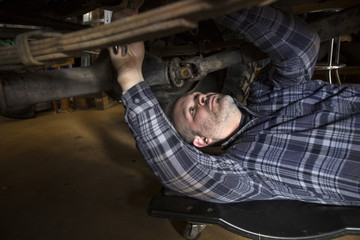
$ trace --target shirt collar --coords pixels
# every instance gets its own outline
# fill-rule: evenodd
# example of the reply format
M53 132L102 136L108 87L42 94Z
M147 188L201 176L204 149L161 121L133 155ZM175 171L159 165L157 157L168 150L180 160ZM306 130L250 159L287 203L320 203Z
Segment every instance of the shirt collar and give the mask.
M243 125L245 126L240 127L236 133L234 134L221 145L222 148L224 149L230 146L230 144L234 142L234 140L236 140L240 134L242 134L247 128L248 124ZM252 117L257 117L258 114L252 111L247 107L242 104L235 98L234 97L234 101L237 106L241 112L244 112L250 116L250 119L254 118Z

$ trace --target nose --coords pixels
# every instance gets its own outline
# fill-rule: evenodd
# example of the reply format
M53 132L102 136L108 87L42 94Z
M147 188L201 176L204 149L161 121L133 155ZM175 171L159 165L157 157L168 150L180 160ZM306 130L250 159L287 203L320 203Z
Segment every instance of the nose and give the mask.
M206 95L201 93L197 93L196 98L197 102L200 106L204 106L206 101L207 96Z

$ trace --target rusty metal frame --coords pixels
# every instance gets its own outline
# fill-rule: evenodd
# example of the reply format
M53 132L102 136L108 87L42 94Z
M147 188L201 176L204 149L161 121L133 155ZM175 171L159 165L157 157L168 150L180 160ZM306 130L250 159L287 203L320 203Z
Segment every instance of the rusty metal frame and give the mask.
M115 44L119 45L141 40L148 40L156 37L167 36L171 34L188 30L196 27L196 22L249 7L269 4L275 0L226 0L222 1L214 0L185 0L166 5L134 16L130 16L116 21L110 24L82 30L66 34L60 37L34 41L29 44L30 50L32 54L33 62L41 62L52 61L63 58L80 56L82 51L91 49L108 47ZM0 48L0 66L23 64L18 54L15 46L9 46Z

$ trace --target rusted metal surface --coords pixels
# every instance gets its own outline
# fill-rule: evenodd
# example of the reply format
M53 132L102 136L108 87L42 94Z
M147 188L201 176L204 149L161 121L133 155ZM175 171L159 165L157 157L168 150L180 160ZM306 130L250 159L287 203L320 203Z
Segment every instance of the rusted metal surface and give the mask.
M31 42L29 45L33 58L40 62L73 56L74 52L81 50L106 47L116 44L126 44L134 41L150 39L154 37L166 36L178 32L187 30L196 26L195 22L231 12L252 6L268 4L274 0L228 0L224 1L210 0L187 0L177 2L152 10L137 15L124 18L109 24L66 34L61 37L38 40ZM16 51L16 47L13 46L0 49L0 65L16 65L21 63Z
M5 112L7 108L10 108L18 106L27 106L36 103L43 102L90 93L98 92L100 89L107 90L112 88L112 72L109 58L102 60L90 67L74 68L63 70L57 70L45 72L28 73L22 74L12 73L2 74L0 78L2 91L0 93L1 112ZM102 81L105 77L108 81Z
M244 64L252 62L256 60L265 59L267 55L251 44L243 44L241 47L235 50L225 51L203 58L198 57L182 61L182 62L176 58L172 62L169 72L170 78L176 87L181 87L184 83L184 81L189 81L191 82L200 80L210 73L233 66L239 64ZM187 72L186 76L182 73L186 71Z
M314 28L318 30L318 33L322 41L328 40L334 37L340 36L356 32L360 30L360 4L350 8L334 13L324 18L310 23Z
M198 21L248 6L258 5L268 3L269 1L260 0L251 2L246 0L234 0L218 3L218 1L194 0L189 0L172 4L137 15L122 19L111 24L66 34L61 37L43 39L30 42L29 45L30 51L34 59L38 62L53 60L75 56L80 56L83 50L109 46L116 44L123 44L139 40L145 40L157 37L164 36L178 32L188 30L197 26L193 21ZM312 23L314 27L318 30L323 41L334 36L351 33L360 29L360 7L358 5L353 7ZM10 69L15 66L20 66L22 62L15 46L9 46L0 48L0 70ZM190 51L197 50L193 47Z
M112 68L110 59L106 49L101 54L96 62L92 65L88 67L84 67L74 68L44 72L26 73L22 74L16 73L5 73L0 75L0 113L2 114L9 109L22 107L37 103L60 99L69 97L76 96L104 91L108 91L119 88ZM168 62L164 62L157 58L147 55L144 60L143 69L143 73L144 77L150 86L161 86L165 88L170 86L170 81L168 78Z
M79 42L59 43L56 39L50 38L55 40L53 43L49 42L41 43L43 41L47 41L46 39L36 41L39 49L34 51L34 43L30 44L30 50L34 59L39 62L54 60L74 56L79 56L83 53L79 50L91 49L100 47L104 47L116 44L123 44L142 40L143 38L148 39L187 30L194 28L196 24L187 20L181 19L177 19L160 23L153 26L146 26L118 33L111 31L113 34L108 33L105 37L101 37L101 33L97 33L95 39L90 39L85 36L82 37L78 36ZM13 51L17 51L16 47L8 47L0 49L0 61L0 65L12 65L22 63L17 53L15 55ZM50 48L39 48L45 43ZM11 52L7 51L8 48ZM110 30L115 30L111 28Z

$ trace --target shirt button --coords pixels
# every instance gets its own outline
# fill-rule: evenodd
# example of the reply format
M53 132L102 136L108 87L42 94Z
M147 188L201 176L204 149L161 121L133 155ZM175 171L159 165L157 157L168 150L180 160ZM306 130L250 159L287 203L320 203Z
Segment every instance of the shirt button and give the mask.
M140 100L137 98L135 98L134 101L136 104L140 103Z

